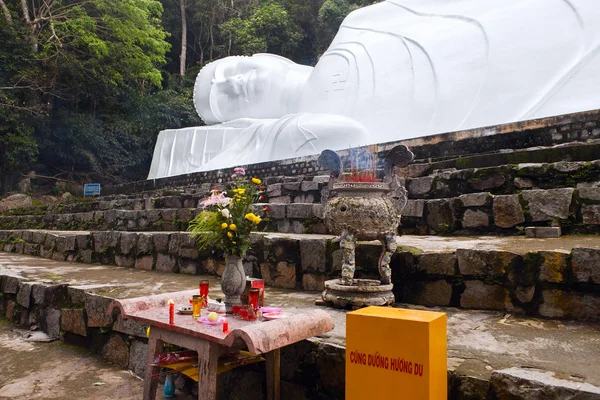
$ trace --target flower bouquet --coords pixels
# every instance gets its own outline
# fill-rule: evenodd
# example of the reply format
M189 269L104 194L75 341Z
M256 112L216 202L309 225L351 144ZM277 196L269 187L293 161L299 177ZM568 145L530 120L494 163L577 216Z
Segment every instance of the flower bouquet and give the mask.
M226 258L226 263L221 282L222 291L226 295L225 303L229 312L232 305L237 303L245 288L246 280L242 260L250 247L250 234L261 221L261 217L255 214L251 208L254 203L264 198L264 188L261 184L261 180L254 177L248 180L244 169L239 167L234 169L232 188L226 191L213 190L208 198L201 202L203 211L190 221L188 228L196 242L197 247L201 250L214 247L223 251Z

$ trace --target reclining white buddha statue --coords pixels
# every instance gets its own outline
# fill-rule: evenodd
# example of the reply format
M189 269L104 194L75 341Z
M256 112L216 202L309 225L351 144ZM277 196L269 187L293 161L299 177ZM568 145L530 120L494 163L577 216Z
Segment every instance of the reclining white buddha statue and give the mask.
M228 57L208 64L199 73L194 91L194 105L207 126L162 131L159 135L148 179L316 154L325 149L338 150L355 146L385 142L600 108L600 4L599 0L388 0L352 12L343 22L336 37L313 69L275 55L259 54L249 57Z

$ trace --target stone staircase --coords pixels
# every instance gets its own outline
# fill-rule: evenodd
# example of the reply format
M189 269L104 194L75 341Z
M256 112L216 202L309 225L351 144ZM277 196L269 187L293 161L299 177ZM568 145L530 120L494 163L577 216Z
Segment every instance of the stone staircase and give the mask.
M514 330L500 347L499 354L523 335L543 335L556 346L563 342L563 329L537 331L538 327L582 325L587 335L597 334L600 317L600 216L600 111L567 116L450 134L455 142L441 141L441 135L406 141L418 160L399 172L404 178L410 199L403 215L399 247L391 262L395 299L404 306L438 307L455 316L451 342L471 333L460 328L462 324L476 330L473 321L486 320L484 337L507 318L519 320ZM20 265L7 272L0 267L1 304L4 315L24 325L40 322L46 330L48 317L67 340L96 343L98 334L131 360L145 350L141 326L134 331L122 328L117 316L100 326L96 301L106 302L127 290L125 275L140 278L149 289L155 282L191 285L201 276L220 277L224 267L223 255L215 251L197 252L192 236L185 232L189 219L198 212L198 203L213 187L224 188L232 171L222 170L153 181L138 182L107 188L104 196L4 212L0 218L0 258ZM247 173L262 178L267 189L265 202L255 207L266 215L252 239L253 248L244 263L247 275L262 278L280 301L300 297L309 308L318 297L325 281L339 275L342 257L340 247L326 231L322 218L321 191L329 180L316 165L316 156L250 166ZM488 342L476 337L481 347L475 355L457 345L449 358L450 398L471 399L506 398L517 399L560 398L577 392L572 382L599 386L600 381L570 365L568 375L546 379L547 372L559 373L559 366L545 361L534 365L539 371L522 370L526 363L518 353L494 363L486 362ZM290 350L291 368L285 374L291 398L343 398L344 341L302 343ZM357 249L357 278L376 278L380 245L362 242ZM35 299L39 280L52 287L70 284L64 303ZM311 370L321 370L317 385L323 396L310 389ZM72 267L82 273L69 279L54 278ZM585 341L584 350L600 356L597 342ZM107 278L88 279L96 270L111 271ZM397 143L379 145L380 159ZM585 398L600 398L600 390L593 386ZM35 275L46 263L54 263L44 276ZM589 371L600 371L600 366L590 360ZM112 355L99 341L98 352ZM334 310L340 322L344 320L343 311Z

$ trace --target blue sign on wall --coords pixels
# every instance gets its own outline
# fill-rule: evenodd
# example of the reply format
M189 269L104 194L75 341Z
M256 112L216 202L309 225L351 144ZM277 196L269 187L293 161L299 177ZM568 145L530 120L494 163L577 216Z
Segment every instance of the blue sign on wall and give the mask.
M92 183L90 184L85 184L84 187L84 196L89 195L100 195L101 184L97 183Z

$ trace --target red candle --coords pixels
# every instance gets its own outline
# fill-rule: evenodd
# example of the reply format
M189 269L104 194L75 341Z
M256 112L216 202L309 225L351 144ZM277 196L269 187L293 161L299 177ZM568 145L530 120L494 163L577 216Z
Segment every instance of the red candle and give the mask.
M224 333L228 333L229 329L228 331L228 320L226 319L224 319L223 326L223 331Z
M171 299L170 298L168 302L169 306L169 324L172 325L174 324L174 301Z

